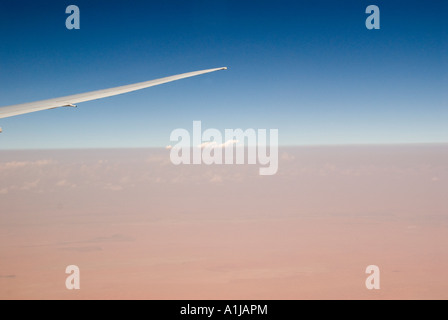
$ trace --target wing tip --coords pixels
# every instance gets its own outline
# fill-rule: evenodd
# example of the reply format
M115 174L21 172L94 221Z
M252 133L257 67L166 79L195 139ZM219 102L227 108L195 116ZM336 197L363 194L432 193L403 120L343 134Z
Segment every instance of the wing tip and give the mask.
M222 67L220 68L210 69L208 70L219 71L224 70L228 70L228 67Z

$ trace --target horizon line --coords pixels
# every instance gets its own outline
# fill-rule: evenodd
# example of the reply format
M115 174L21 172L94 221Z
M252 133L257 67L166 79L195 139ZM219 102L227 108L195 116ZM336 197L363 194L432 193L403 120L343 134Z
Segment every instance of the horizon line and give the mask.
M363 143L330 144L314 144L292 145L279 145L278 148L314 148L349 147L405 147L418 146L422 147L427 146L448 146L448 142L405 142L403 143L369 143L361 144ZM15 148L7 149L0 149L0 152L17 151L78 151L101 150L164 150L171 151L166 149L166 147L158 146L149 146L147 147L91 147L69 148L29 148L13 149ZM249 146L244 146L242 147L246 148Z

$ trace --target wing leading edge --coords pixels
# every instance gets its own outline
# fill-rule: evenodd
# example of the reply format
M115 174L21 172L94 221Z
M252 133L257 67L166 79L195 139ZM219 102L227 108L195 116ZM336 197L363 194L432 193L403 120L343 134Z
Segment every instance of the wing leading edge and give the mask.
M225 70L228 68L224 67L222 68L218 68L198 71L181 74L154 80L107 89L94 91L90 92L52 99L22 104L0 107L0 119L28 113L61 107L76 107L77 103L85 102L113 96L135 91L166 83L182 79L196 76L221 70Z

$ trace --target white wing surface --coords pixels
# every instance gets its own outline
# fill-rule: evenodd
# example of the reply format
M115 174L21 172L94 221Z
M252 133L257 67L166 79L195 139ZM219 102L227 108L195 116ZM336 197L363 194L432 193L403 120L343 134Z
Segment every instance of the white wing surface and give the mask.
M221 70L225 70L228 68L224 67L225 68L219 68L204 70L181 74L177 75L149 81L102 90L79 94L58 98L10 106L0 107L0 119L28 113L61 107L76 107L76 104L83 102L90 101L113 96L139 90L158 85L182 79L196 76Z

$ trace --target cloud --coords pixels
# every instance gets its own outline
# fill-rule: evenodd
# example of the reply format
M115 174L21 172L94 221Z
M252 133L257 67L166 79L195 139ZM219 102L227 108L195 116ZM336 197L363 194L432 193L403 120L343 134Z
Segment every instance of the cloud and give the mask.
M212 142L205 142L199 145L198 148L204 149L205 148L213 148L211 149L218 148L223 148L235 145L240 141L237 140L228 140L228 141L222 144L218 144L218 143L214 141Z
M287 152L283 152L281 155L281 160L288 161L293 161L295 158L295 156L288 153Z
M146 161L147 163L152 164L166 164L170 163L170 157L165 154L166 155L162 155L156 154L157 155L152 155L147 158Z
M223 178L222 177L218 175L214 175L210 180L210 182L212 182L219 183L223 181Z
M40 181L39 179L34 181L28 182L26 182L18 189L26 191L31 190L32 190L38 187Z
M63 187L75 188L76 186L76 184L73 184L64 179L65 180L61 180L56 183L56 186L58 187L65 188Z
M55 164L55 162L51 160L39 160L37 161L14 161L10 162L0 163L0 171L5 170L11 170L29 167L41 167L50 165Z
M11 186L0 189L0 195L5 195L10 193L8 192L19 191L32 191L38 189L40 186L40 180L37 180L33 181L26 181L24 182L20 185L11 185ZM43 191L39 189L38 192L39 192Z

